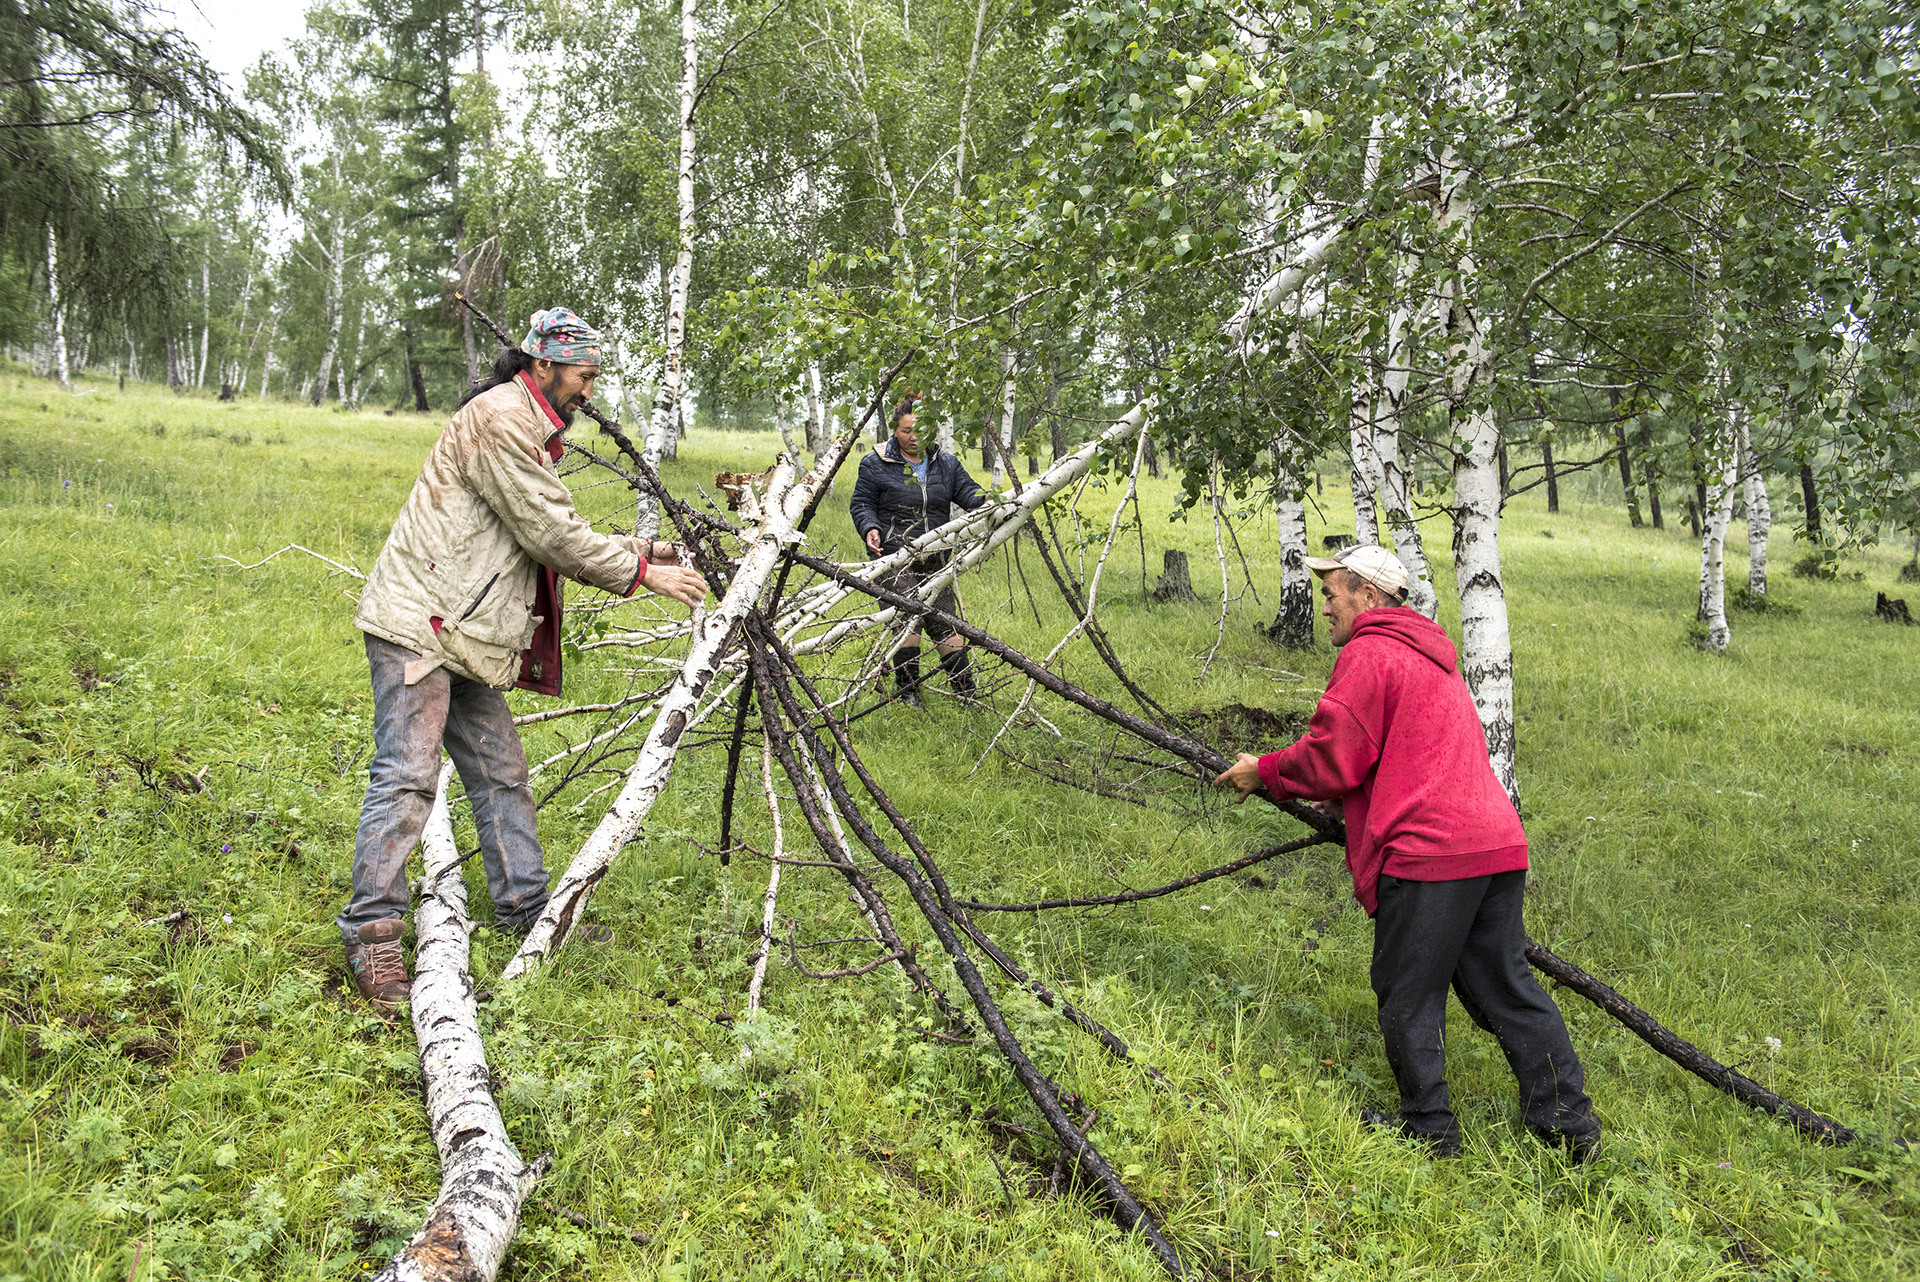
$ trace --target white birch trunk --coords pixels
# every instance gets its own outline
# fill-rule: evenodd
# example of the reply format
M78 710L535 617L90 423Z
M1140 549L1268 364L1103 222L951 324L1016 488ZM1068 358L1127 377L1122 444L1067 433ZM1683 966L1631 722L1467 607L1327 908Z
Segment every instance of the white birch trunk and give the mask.
M852 432L838 440L821 465L796 479L797 464L785 458L775 466L763 503L763 515L752 530L727 593L711 613L695 612L692 643L683 666L661 704L652 727L618 797L551 892L548 903L501 977L509 981L540 965L561 948L614 859L633 838L670 776L678 746L700 699L720 670L727 644L777 566L783 547L796 540L796 525L828 473L856 446Z
M55 232L50 222L46 234L48 277L53 354L53 367L63 391L71 391L72 387L64 325L64 300L61 295Z
M1454 557L1462 636L1461 668L1481 720L1494 773L1518 808L1512 645L1499 556L1499 519L1502 501L1497 459L1501 433L1491 407L1491 389L1483 386L1491 366L1483 324L1474 311L1478 269L1470 249L1474 207L1458 188L1443 191L1436 212L1442 229L1453 232L1461 245L1458 265L1449 289L1449 407L1455 444ZM1465 176L1444 170L1442 175L1463 183Z
M344 214L336 213L332 230L332 245L328 263L329 272L326 299L327 340L317 377L311 388L311 404L317 407L324 398L332 369L338 354L343 318L346 226ZM336 157L336 177L339 162Z
M1764 473L1752 453L1750 424L1743 414L1738 423L1740 457L1748 522L1749 564L1748 592L1750 598L1757 600L1767 595L1767 561L1771 522L1771 508Z
M1372 447L1379 480L1379 513L1390 533L1396 555L1408 572L1410 581L1407 603L1430 619L1437 617L1438 604L1420 530L1412 515L1407 477L1400 457L1400 436L1411 373L1410 358L1410 329L1426 317L1413 318L1403 303L1395 307L1389 317L1386 366L1376 400L1372 426Z
M990 486L997 489L1011 478L1016 398L1015 374L1017 366L1017 353L1010 349L1003 354L1002 406L997 425L989 430L997 431L990 471Z
M761 1008L763 987L768 963L774 944L774 926L776 921L778 896L784 857L783 827L778 798L772 775L773 752L768 734L764 730L761 757L763 789L769 808L773 830L773 840L770 863L769 883L763 899L763 912L759 945L748 990L747 1013L750 1017Z
M438 791L422 840L423 875L415 924L418 946L410 1002L412 1023L420 1053L428 1119L441 1160L442 1186L424 1226L376 1276L376 1282L492 1282L517 1229L520 1205L546 1163L525 1164L509 1137L491 1091L491 1080L479 1029L469 959L466 890L447 806L450 764L442 769Z
M1713 653L1724 653L1730 639L1730 628L1725 609L1725 582L1724 567L1725 541L1738 484L1736 454L1738 408L1730 403L1721 415L1719 424L1705 442L1712 471L1707 493L1706 511L1702 514L1702 541L1698 620L1706 625L1704 648Z
M203 320L200 339L200 349L195 378L195 388L204 388L206 371L210 345L211 306L210 245L203 246Z
M685 387L686 318L695 233L694 178L696 139L694 115L698 90L698 45L697 0L681 0L681 38L683 65L679 102L680 120L679 161L677 180L678 244L669 284L664 367L643 447L650 463L677 456L678 432ZM638 537L650 537L659 530L658 505L644 495Z
M809 456L817 462L819 454L826 446L825 402L822 393L822 381L819 363L810 361L808 368L806 398L807 410L806 443Z
M1349 438L1351 465L1351 484L1354 514L1354 537L1358 544L1376 544L1380 542L1379 525L1375 507L1374 493L1378 479L1378 469L1374 457L1372 439L1373 398L1370 380L1357 378L1350 403Z
M357 386L357 370L354 375L353 384L349 384L349 374L357 365L359 353L364 336L365 312L364 304L358 313L355 335L350 348L351 356L343 353L337 368L336 379L336 388L341 406L350 406L356 402L357 396L352 389Z
M1314 633L1313 577L1305 564L1308 553L1304 478L1291 461L1289 441L1276 437L1271 446L1275 475L1277 535L1281 558L1281 587L1278 613L1269 634L1279 644L1293 648L1310 648Z
M266 348L264 355L259 400L263 405L267 400L273 353L273 344L277 329L277 322L283 307L278 305L271 312L267 325Z
M1286 264L1274 270L1263 283L1241 306L1224 327L1225 334L1234 343L1244 342L1257 315L1272 308L1301 289L1304 284L1323 269L1331 253L1347 231L1345 223L1338 223L1300 244L1296 251L1288 255Z

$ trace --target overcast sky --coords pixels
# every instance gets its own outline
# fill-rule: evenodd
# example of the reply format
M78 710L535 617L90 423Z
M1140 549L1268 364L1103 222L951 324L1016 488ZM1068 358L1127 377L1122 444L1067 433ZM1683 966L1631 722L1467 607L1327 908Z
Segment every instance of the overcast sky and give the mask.
M242 90L244 74L264 52L280 49L285 41L302 34L307 5L300 0L162 0L155 6L163 15L170 7L178 27L198 45L213 67L221 73L235 92Z

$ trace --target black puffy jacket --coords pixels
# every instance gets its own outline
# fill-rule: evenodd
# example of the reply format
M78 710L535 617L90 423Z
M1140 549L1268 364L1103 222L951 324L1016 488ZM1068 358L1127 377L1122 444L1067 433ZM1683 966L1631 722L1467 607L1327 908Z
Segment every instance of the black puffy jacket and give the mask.
M884 552L891 553L928 530L949 522L954 505L971 512L987 503L989 498L956 456L931 443L926 444L926 482L920 483L911 464L900 455L897 441L892 436L862 458L850 505L853 522L863 540L869 530L879 530Z

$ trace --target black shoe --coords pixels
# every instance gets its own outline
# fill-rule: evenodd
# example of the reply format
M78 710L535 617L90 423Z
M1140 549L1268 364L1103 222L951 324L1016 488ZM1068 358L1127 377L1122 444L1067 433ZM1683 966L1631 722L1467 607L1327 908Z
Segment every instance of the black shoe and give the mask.
M898 695L898 702L911 709L924 712L926 708L924 701L916 689L904 689Z
M1424 1146L1437 1158L1445 1159L1459 1156L1462 1146L1458 1136L1435 1135L1419 1131L1409 1126L1400 1116L1362 1108L1359 1115L1362 1122L1369 1127Z

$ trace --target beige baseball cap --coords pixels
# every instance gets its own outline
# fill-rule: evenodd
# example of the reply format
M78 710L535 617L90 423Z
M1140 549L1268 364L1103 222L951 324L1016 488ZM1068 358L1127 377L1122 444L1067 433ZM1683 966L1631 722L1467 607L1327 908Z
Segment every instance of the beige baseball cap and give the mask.
M1391 552L1375 544L1356 544L1343 549L1333 558L1306 557L1305 564L1310 570L1321 576L1338 568L1351 571L1392 597L1404 595L1410 584L1410 577L1402 562Z

